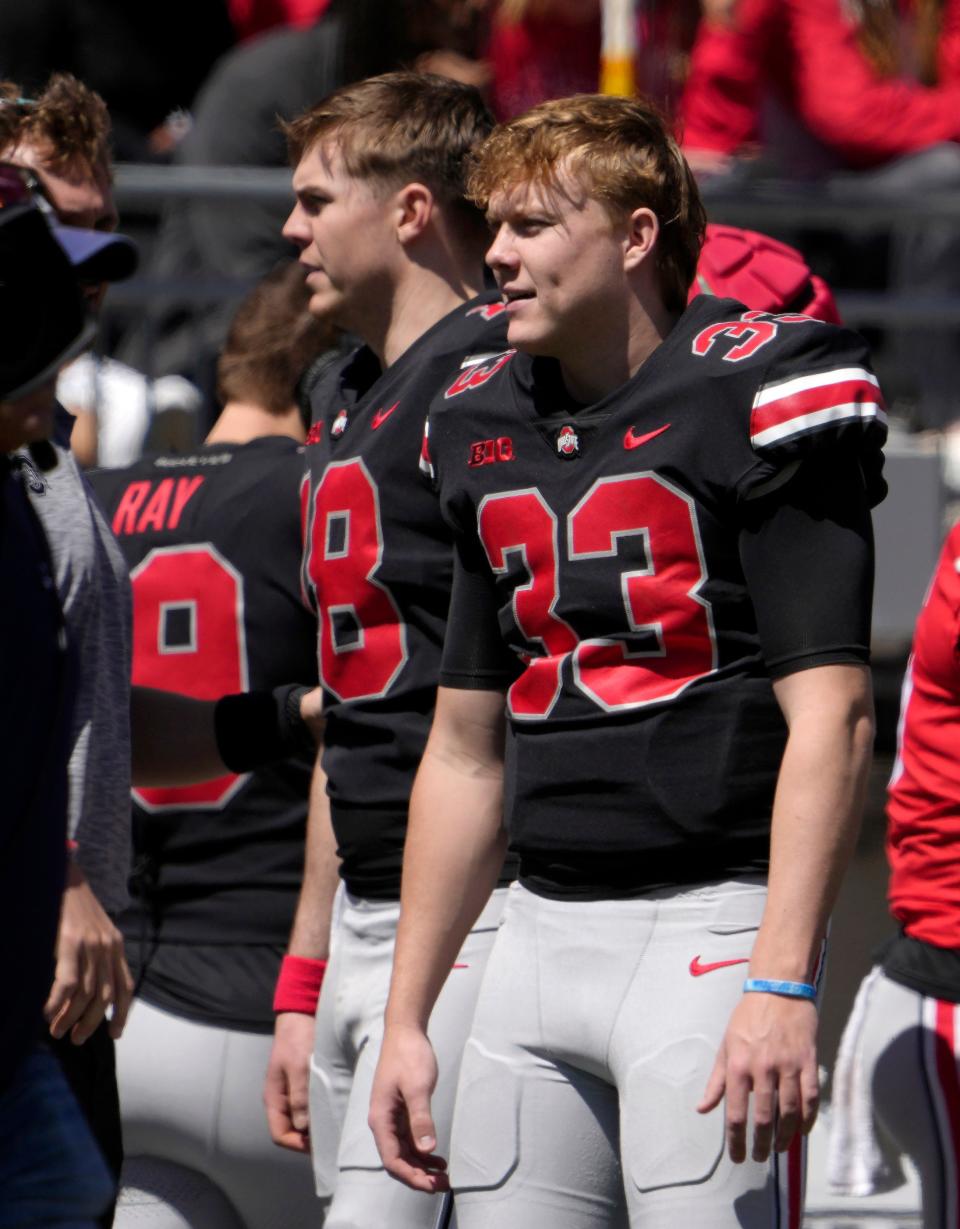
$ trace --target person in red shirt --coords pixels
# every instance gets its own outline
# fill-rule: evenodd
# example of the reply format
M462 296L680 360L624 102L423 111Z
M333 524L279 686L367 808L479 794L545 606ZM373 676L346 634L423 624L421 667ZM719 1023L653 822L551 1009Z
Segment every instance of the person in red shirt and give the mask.
M808 144L818 144L822 169L876 167L943 142L960 140L960 0L938 0L933 5L910 0L900 5L849 5L837 0L741 0L702 22L691 56L690 71L681 104L685 153L694 162L701 155L728 157L748 152L786 127L804 130ZM790 156L792 167L796 144L783 141L772 152Z
M949 534L917 625L903 690L898 752L889 788L887 850L890 867L889 906L901 929L862 984L843 1038L835 1074L829 1178L836 1191L862 1196L890 1189L904 1182L898 1154L908 1154L920 1174L925 1228L956 1224L960 1187L960 1070L957 1053L960 976L960 744L960 523Z
M913 200L927 193L960 189L960 0L732 0L704 18L692 52L690 72L680 107L684 152L696 172L717 178L742 171L762 148L765 164L779 175L819 179L826 193L837 200ZM960 407L956 395L956 338L949 331L934 329L901 331L894 336L896 355L924 427L947 430L945 477L950 488L960 487ZM901 295L950 296L960 292L960 245L955 226L927 222L901 225L892 233L888 281Z

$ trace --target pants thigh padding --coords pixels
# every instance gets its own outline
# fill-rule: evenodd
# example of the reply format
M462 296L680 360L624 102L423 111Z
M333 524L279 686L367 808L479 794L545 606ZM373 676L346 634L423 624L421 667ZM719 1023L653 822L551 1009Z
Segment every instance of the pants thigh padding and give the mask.
M358 1058L343 1123L338 1156L339 1170L356 1169L382 1170L382 1163L368 1119L373 1080L379 1056L381 1038L379 1036L365 1045Z
M626 1178L642 1191L705 1181L714 1173L723 1153L724 1141L722 1112L699 1116L695 1109L715 1061L715 1046L700 1036L679 1040L632 1065L621 1088L622 1159Z
M517 1075L503 1059L489 1053L473 1041L469 1041L464 1052L454 1118L451 1152L451 1182L455 1189L488 1189L501 1185L515 1169L519 1158L518 1142L521 1101L521 1086Z
M309 1078L309 1110L311 1154L316 1191L321 1198L331 1196L336 1184L338 1170L337 1154L343 1121L342 1108L334 1092L328 1073L311 1059Z

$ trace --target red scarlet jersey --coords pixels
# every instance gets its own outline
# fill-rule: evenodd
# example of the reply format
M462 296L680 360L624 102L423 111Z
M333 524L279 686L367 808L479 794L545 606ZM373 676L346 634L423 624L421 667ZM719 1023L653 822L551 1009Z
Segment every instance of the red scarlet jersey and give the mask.
M898 753L889 789L887 850L891 871L889 894L890 908L909 936L943 948L960 949L960 717L960 528L957 524L948 536L916 627L912 653L904 684Z

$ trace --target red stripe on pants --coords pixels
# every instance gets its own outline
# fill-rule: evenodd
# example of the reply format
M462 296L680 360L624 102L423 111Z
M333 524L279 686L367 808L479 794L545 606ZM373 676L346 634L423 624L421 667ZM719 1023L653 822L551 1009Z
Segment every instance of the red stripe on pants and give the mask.
M787 1153L788 1229L801 1229L803 1205L803 1173L804 1137L798 1134L794 1136Z
M935 1049L937 1074L947 1114L950 1136L949 1145L952 1156L954 1176L960 1171L960 1090L955 1053L955 1004L938 1000L936 1004L936 1036ZM955 1216L951 1229L960 1229Z

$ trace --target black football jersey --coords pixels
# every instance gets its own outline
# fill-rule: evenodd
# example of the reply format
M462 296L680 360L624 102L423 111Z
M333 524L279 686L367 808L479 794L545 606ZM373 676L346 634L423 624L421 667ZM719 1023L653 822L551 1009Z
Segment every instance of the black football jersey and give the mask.
M300 591L302 447L286 437L263 437L246 444L201 446L194 454L146 457L128 469L100 471L91 479L131 569L134 610L133 683L208 698L292 682L316 682L316 623ZM187 787L135 789L133 905L121 920L146 998L192 1016L245 1027L270 1027L272 987L288 936L302 875L306 812L312 764L306 759L293 759L247 774L231 774Z
M883 404L858 336L802 317L751 312L732 300L696 299L634 377L594 406L576 406L567 395L554 362L508 351L451 378L432 405L427 444L443 514L457 535L459 566L441 683L457 687L508 687L507 819L524 881L542 892L614 894L762 868L767 858L772 796L787 734L770 678L814 664L866 660L870 602L860 600L853 635L846 626L766 658L742 557L742 536L790 487L809 457L847 458L838 471L861 489L869 561L869 504L882 497ZM470 577L470 602L458 597Z
M466 355L488 355L504 347L502 305L490 294L461 305L438 322L384 372L372 352L364 346L326 372L311 393L314 422L308 438L310 485L305 511L304 583L319 617L318 659L326 712L323 760L344 879L352 892L364 897L397 898L409 795L429 729L434 706L452 574L451 536L428 484L418 481L417 472L427 408L443 377Z

